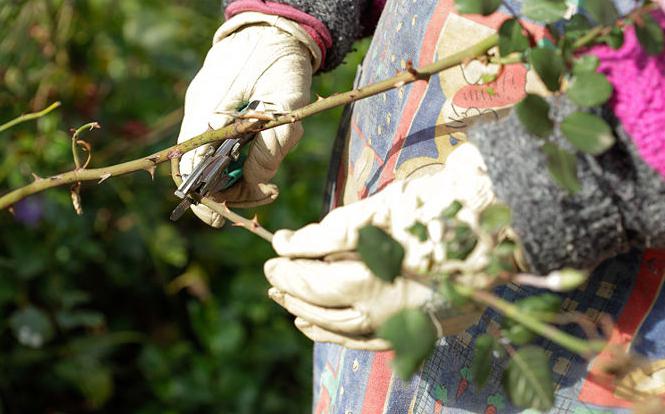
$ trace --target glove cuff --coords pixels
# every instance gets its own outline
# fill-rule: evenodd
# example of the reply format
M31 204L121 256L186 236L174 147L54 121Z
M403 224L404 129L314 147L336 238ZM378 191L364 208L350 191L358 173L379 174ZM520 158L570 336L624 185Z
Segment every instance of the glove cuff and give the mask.
M244 12L236 15L229 19L219 27L213 37L213 45L240 29L250 25L268 25L279 29L286 33L290 34L294 39L305 45L310 52L313 72L315 72L320 68L323 58L322 52L315 40L298 23L280 16L266 14L258 12Z

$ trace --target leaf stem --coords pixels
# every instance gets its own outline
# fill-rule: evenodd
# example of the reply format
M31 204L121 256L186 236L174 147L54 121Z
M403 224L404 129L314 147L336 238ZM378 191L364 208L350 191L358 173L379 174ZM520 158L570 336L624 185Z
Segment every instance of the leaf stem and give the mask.
M568 334L552 326L541 321L522 311L516 306L496 296L490 292L482 290L476 290L470 287L457 284L454 286L460 294L476 302L493 308L509 318L523 325L537 334L552 341L574 353L587 357L589 357L603 350L607 342L597 340L593 340L587 341Z
M606 31L607 27L603 26L596 26L590 30L583 36L578 39L573 45L573 49L576 50L582 48L586 46L595 40L595 39Z
M18 124L39 118L44 116L57 108L61 106L61 102L57 101L41 111L36 112L32 113L24 114L5 123L0 126L0 133Z
M590 30L583 36L578 39L573 45L573 50L577 50L587 46L600 36L608 34L612 28L612 26L596 26ZM659 5L652 3L648 3L633 10L627 19L619 19L614 23L614 27L621 27L623 26L632 19L638 18L644 14L657 9Z
M100 127L97 122L92 122L84 125L75 130L72 135L71 144L71 148L76 170L86 167L90 159L90 151L88 151L88 160L82 167L80 160L77 147L79 143L79 139L80 134L87 130L92 130Z

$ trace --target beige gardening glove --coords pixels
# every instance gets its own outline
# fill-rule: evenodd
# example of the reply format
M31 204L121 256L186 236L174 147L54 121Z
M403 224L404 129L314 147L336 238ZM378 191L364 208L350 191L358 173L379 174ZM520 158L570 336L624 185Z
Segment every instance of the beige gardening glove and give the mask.
M369 223L387 230L406 249L403 269L413 273L420 273L432 268L432 263L442 264L445 253L442 241L444 225L441 212L456 199L464 206L456 217L473 227L477 225L477 213L495 201L495 196L482 158L476 147L466 142L451 154L444 169L436 174L393 183L378 193L366 199L334 210L319 223L311 224L297 231L281 230L274 234L273 247L280 256L266 262L264 269L267 279L273 286L269 292L270 297L296 316L296 326L313 341L338 343L350 348L377 350L388 350L388 343L375 336L376 329L395 312L405 308L423 308L431 314L441 336L457 334L477 321L480 311L472 306L465 309L453 308L443 302L428 284L401 277L389 284L372 275L365 265L357 259L321 260L326 256L355 250L358 240L358 230ZM417 222L425 224L430 239L422 241L408 230ZM476 248L466 260L483 261L488 255L488 248Z
M202 67L188 88L185 101L185 112L178 140L178 144L210 129L219 129L232 122L232 118L221 112L233 112L245 103L255 100L265 101L268 109L285 112L308 104L312 74L321 63L321 52L309 35L296 23L282 17L253 12L246 12L235 16L223 24L215 34L214 41ZM278 195L278 188L270 182L282 160L303 134L302 125L298 122L263 131L253 141L243 168L243 179L231 188L212 197L218 201L226 201L230 207L251 207L271 203ZM180 164L180 171L184 178L191 173L207 151L211 150L210 145L205 145L183 155ZM191 206L194 213L206 223L214 227L222 227L224 219L203 205Z

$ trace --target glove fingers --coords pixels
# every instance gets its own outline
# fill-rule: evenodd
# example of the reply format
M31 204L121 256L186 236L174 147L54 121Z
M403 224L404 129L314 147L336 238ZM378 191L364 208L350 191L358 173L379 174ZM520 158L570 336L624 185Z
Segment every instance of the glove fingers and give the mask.
M327 308L313 305L283 292L273 287L268 292L271 299L272 299L292 314L320 327L330 330L345 334L356 335L362 335L370 333L372 329L370 322L366 315L359 311L351 308Z
M358 229L368 224L383 224L388 206L381 197L371 197L364 200L333 210L319 223L313 223L296 231L286 230L280 230L276 232L273 241L273 247L280 256L313 258L322 257L332 253L354 250L357 244L358 236Z
M301 318L295 318L295 325L303 334L313 341L318 342L326 342L338 344L350 349L354 349L372 351L387 351L391 349L390 344L386 341L380 338L357 336L349 336L335 333L314 325L307 321Z
M226 202L229 207L234 208L251 208L271 203L279 196L279 190L277 186L273 184L266 184L262 183L256 184L251 184L243 180L223 192L212 195L211 199L218 202Z
M220 215L209 208L201 204L197 205L193 205L190 207L193 213L200 219L207 224L215 228L219 228L223 226L226 220Z
M361 263L357 261L342 261L331 263L314 260L293 260L279 257L267 261L264 266L264 272L270 284L282 292L315 305L326 307L347 307L352 305L359 294L365 292L365 286L373 277L367 268Z

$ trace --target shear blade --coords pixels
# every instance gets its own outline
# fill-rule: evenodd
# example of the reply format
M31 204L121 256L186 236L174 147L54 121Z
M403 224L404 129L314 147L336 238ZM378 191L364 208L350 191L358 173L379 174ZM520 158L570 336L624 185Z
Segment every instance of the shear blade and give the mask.
M173 210L170 216L170 220L173 221L177 221L187 210L191 205L192 203L189 198L185 198L182 202L179 203L177 207Z

